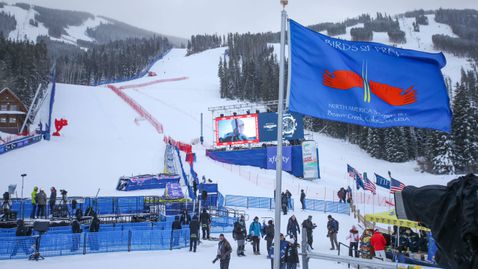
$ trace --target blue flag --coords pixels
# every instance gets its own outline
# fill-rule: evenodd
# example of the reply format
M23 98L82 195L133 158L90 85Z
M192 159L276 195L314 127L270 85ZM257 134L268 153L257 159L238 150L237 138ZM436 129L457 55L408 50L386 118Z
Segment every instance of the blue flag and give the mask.
M381 187L388 189L390 189L390 181L383 177L375 173L376 180L376 184Z
M447 91L441 71L447 61L442 53L428 53L403 49L372 42L352 42L328 37L305 27L290 19L290 27L290 99L289 110L319 118L373 127L409 126L434 129L451 132L451 113Z

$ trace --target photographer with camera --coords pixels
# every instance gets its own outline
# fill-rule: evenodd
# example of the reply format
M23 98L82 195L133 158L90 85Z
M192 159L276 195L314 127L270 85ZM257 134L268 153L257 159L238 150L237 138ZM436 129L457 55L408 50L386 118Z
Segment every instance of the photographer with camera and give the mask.
M317 226L316 224L312 222L312 216L310 215L309 214L308 219L304 220L302 224L303 231L306 230L307 234L307 242L310 248L313 249L312 245L313 241L313 228L314 230Z
M28 237L32 235L32 231L31 227L29 227L25 226L25 224L23 220L18 220L17 222L16 235L17 239L16 240L15 245L11 254L10 257L16 256L19 247L20 248L21 247L25 254L28 255L32 253L32 250L28 247L32 246L33 242L31 237Z
M218 244L217 254L216 258L211 262L214 263L219 260L220 262L220 269L228 269L231 256L232 248L229 242L225 239L224 234L220 234L219 238L220 240Z

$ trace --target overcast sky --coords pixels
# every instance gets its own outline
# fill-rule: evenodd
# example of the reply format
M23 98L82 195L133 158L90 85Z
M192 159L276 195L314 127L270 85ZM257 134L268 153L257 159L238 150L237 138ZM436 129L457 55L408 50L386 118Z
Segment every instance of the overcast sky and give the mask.
M6 0L10 3L20 2L52 8L85 11L98 15L102 15L119 20L138 27L160 33L183 37L188 37L193 34L206 33L249 32L279 31L280 27L280 14L281 6L278 0L22 0L18 1ZM392 15L420 8L426 9L451 8L459 9L468 8L478 9L478 0L340 0L290 0L287 9L290 18L307 25L328 21L337 22L349 17L355 17L363 13L385 12Z

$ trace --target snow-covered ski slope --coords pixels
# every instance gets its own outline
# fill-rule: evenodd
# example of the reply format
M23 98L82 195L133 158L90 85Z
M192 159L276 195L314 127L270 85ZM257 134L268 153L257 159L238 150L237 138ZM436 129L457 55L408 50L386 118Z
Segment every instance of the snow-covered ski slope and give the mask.
M35 185L48 190L50 186L67 189L71 195L92 195L101 187L100 195L119 195L158 194L158 190L127 193L114 190L119 176L163 172L164 138L146 121L142 119L125 103L106 86L90 87L58 84L53 114L53 118L66 118L70 123L62 131L62 136L0 156L1 172L0 188L5 189L10 184L20 185L20 174L28 173L25 190L28 194ZM159 75L118 84L117 86L133 85L166 78L185 77L189 79L172 82L159 83L144 87L134 87L123 91L155 117L164 126L164 134L186 143L198 138L200 133L200 113L204 113L204 132L207 146L212 144L212 117L207 107L235 103L219 98L219 81L217 75L217 64L225 49L219 48L186 57L185 49L174 49L151 68ZM416 164L412 162L395 164L371 158L356 146L318 134L314 134L319 150L322 179L312 182L299 180L284 172L284 189L289 188L297 198L300 188L306 189L309 197L322 198L326 195L331 199L339 188L352 183L346 173L346 164L350 164L361 172L377 173L386 176L388 170L405 183L420 185L448 182L450 176L436 176L415 172ZM193 149L197 154L196 170L200 176L205 175L220 184L220 191L225 194L236 194L271 197L274 187L275 171L248 167L242 167L220 164L205 157L205 148L196 144Z

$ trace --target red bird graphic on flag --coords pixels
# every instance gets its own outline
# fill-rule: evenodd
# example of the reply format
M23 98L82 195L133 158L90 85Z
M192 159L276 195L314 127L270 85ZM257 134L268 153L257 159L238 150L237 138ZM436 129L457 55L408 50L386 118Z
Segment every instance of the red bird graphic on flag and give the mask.
M373 81L367 81L366 74L364 78L355 72L348 70L336 70L331 73L326 69L323 75L323 84L331 88L342 90L348 90L354 88L364 88L364 102L370 102L370 94L368 88L370 89L372 93L385 102L393 106L402 106L412 104L416 102L416 91L412 86L405 90L386 84Z

